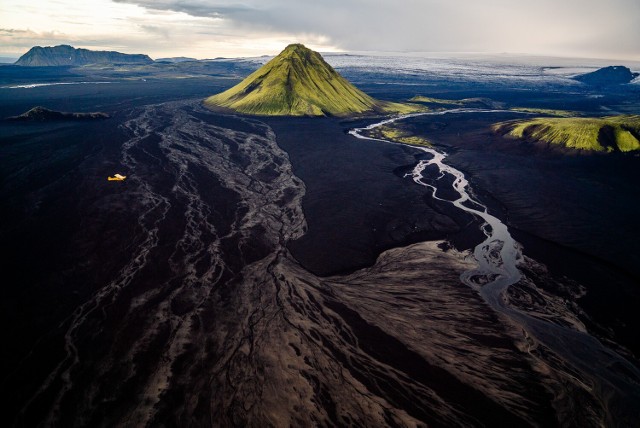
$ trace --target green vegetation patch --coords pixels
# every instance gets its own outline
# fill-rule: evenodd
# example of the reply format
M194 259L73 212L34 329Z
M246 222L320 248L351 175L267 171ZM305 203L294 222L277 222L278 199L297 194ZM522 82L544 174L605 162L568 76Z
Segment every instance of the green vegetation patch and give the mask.
M378 101L378 107L382 112L387 113L408 114L420 112L427 112L431 109L425 106L413 103L402 103L382 101Z
M426 138L414 134L410 131L393 125L384 125L373 129L369 132L369 136L373 138L377 138L385 140L397 142L410 145L431 147L433 145Z
M604 152L620 151L625 152L640 150L640 115L620 115L597 118L537 118L504 122L493 125L494 132L513 138L545 142L550 144L563 146L571 149Z
M504 108L504 103L493 100L489 98L483 98L479 97L473 98L467 98L459 100L455 100L436 98L417 95L408 101L426 104L431 107L436 107L442 109L460 107L490 109L499 109Z
M563 110L546 109L540 108L516 107L514 107L509 110L527 113L539 114L552 116L565 117L572 117L579 116L579 113L571 111Z
M452 100L436 98L418 95L408 100L412 102L417 102L431 104L435 104L455 106L463 106L464 102L461 100Z
M376 100L358 89L350 83L325 62L321 55L299 44L294 44L289 46L273 59L235 86L222 93L207 98L204 102L206 106L227 108L246 114L273 116L344 116L368 113L382 113L405 114L428 111L427 107L418 104L389 102Z
M235 86L224 92L205 99L205 105L229 108L242 113L264 115L317 116L326 115L341 116L362 113L376 110L378 102L352 85L335 71L319 54L299 44L288 45L283 52Z
M636 128L635 135L629 130L621 127L615 127L614 130L614 137L617 145L620 151L625 152L640 150L640 142L638 136L638 128Z

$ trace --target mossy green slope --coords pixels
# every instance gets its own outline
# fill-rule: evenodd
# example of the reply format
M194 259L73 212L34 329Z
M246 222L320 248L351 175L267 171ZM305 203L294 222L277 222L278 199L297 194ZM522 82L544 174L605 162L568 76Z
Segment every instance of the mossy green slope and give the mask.
M499 123L493 126L494 131L503 135L514 138L534 140L578 150L599 151L619 151L626 152L640 150L640 115L619 115L599 118L537 118L511 121Z
M395 111L402 112L415 111L421 107L393 103L379 102L358 89L341 76L324 60L320 54L307 48L300 44L293 44L286 47L280 54L235 86L222 93L210 97L205 100L205 105L212 107L223 107L247 114L283 116L344 116L373 111L386 112Z
M563 110L551 109L538 108L524 107L511 107L510 110L519 112L536 114L543 115L563 117L574 117L579 115L579 113L574 111Z
M437 98L430 97L419 95L417 95L412 98L408 101L414 102L418 102L423 103L440 105L449 106L460 106L464 105L463 100L453 100Z

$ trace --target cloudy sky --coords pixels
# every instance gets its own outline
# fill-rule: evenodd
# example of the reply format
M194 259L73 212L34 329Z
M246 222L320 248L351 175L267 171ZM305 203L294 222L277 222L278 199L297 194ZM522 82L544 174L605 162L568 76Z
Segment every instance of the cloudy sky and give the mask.
M34 45L47 46L65 44L92 49L116 50L128 53L146 53L153 57L188 56L198 58L249 56L278 53L287 43L301 42L319 51L468 52L504 53L640 60L640 0L238 0L0 0L0 55L17 57Z

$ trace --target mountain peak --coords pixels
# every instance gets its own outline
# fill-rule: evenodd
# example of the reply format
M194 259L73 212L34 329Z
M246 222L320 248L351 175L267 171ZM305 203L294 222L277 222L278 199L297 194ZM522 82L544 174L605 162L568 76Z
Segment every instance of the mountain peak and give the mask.
M313 51L302 44L300 43L292 43L287 46L283 51L283 52L294 51L313 52Z
M320 54L297 43L288 46L277 56L231 89L206 99L205 105L228 108L243 113L261 115L321 116L323 115L342 116L375 110L379 103L352 85L331 67Z

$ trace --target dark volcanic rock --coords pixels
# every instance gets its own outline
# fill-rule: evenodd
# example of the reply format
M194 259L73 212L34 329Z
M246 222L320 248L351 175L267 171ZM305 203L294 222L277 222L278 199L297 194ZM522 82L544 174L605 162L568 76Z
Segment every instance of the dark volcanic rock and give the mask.
M603 86L606 85L615 85L628 83L640 75L639 73L635 73L625 66L611 66L602 68L590 73L588 73L574 77L574 79L587 84Z
M85 49L77 49L68 45L60 45L53 47L44 47L36 46L32 48L15 62L15 65L24 66L63 66L67 65L78 66L90 64L151 64L153 61L149 56L141 54L125 54L113 51L93 51Z
M61 112L52 110L39 106L37 106L20 115L7 118L7 120L16 121L50 121L73 120L93 120L106 119L110 117L107 113L99 112L79 113L73 112Z

